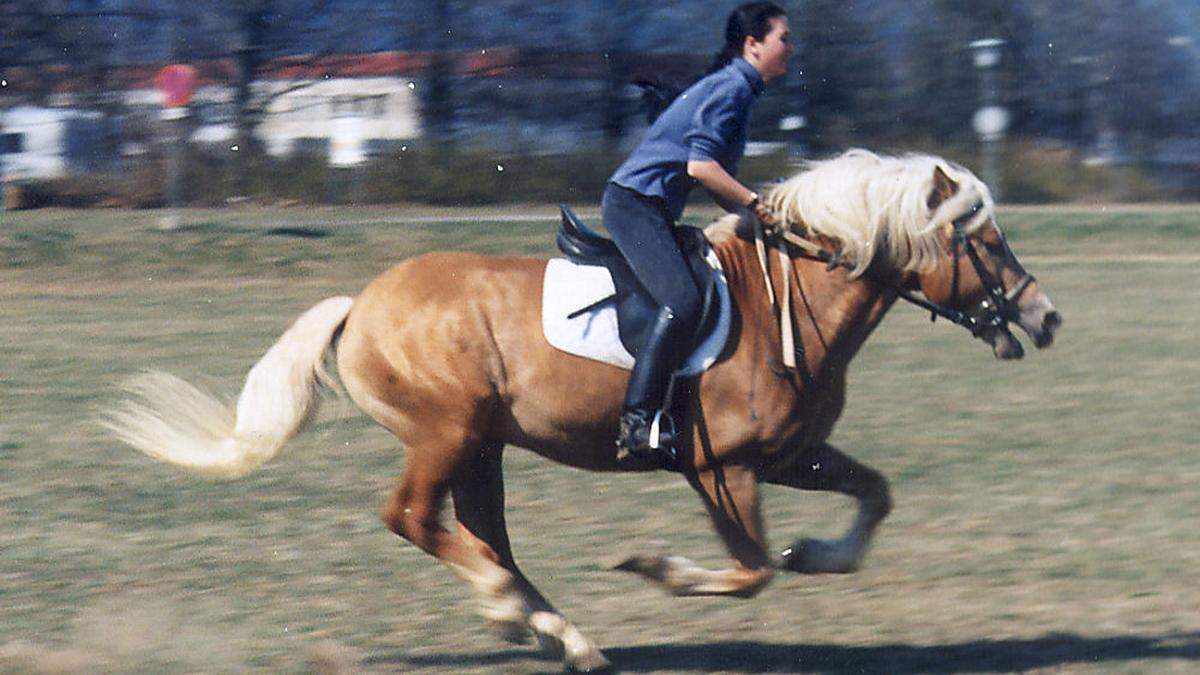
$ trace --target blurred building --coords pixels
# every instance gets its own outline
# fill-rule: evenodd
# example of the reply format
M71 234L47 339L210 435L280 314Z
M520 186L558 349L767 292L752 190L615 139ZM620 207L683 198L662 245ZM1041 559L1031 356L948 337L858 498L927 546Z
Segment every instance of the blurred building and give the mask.
M628 142L645 123L639 90L630 83L639 79L684 83L703 69L702 57L663 54L621 55L619 70L614 69L612 53L503 49L451 53L440 65L452 96L454 136L458 145L532 154L597 150L614 137L613 124L601 118L617 117L616 142ZM437 75L438 60L429 52L392 52L281 58L266 65L252 85L256 98L267 103L253 126L255 136L271 156L304 155L322 157L334 166L353 166L427 141L438 124L425 96ZM44 179L110 168L101 160L104 135L117 134L120 156L138 157L158 140L162 97L152 84L159 66L130 66L112 78L127 84L116 94L120 116L115 120L88 106L92 100L80 93L84 84L66 76L44 105L16 107L0 114L8 173L18 179ZM192 145L230 148L236 141L235 64L224 60L196 64L200 83L187 109L187 138Z
M0 152L3 156L3 173L11 180L60 178L73 173L88 173L102 168L98 146L105 133L103 116L97 112L60 108L52 108L26 105L0 111Z
M424 57L392 53L348 56L332 56L319 59L282 59L268 66L252 86L267 105L260 123L255 126L256 136L270 155L317 154L327 157L334 165L354 165L377 153L421 136L416 87L411 74L420 70ZM193 119L188 139L202 145L227 145L235 142L237 114L232 64L216 63L202 69L203 79L188 109ZM147 72L136 79L125 97L129 109L152 110L159 105L162 95L153 88L153 73Z

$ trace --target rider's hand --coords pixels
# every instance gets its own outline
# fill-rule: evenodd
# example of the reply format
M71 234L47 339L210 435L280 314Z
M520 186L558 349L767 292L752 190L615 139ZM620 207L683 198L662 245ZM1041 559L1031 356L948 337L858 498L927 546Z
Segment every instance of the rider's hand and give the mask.
M747 204L747 208L769 229L774 229L778 227L779 223L772 209L767 205L762 202L757 194L753 194L751 201Z

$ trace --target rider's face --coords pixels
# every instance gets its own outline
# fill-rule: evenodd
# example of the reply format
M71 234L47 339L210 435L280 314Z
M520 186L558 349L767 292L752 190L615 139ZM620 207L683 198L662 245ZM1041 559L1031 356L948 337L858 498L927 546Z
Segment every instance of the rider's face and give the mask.
M751 36L747 37L744 52L747 59L759 71L765 82L785 74L787 70L788 61L794 52L787 17L780 16L770 19L770 29L761 41Z

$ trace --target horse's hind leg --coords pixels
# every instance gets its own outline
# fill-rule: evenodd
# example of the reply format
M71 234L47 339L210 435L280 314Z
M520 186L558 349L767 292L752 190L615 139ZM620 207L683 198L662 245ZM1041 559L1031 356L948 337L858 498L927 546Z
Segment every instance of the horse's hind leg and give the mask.
M460 540L480 556L503 568L505 574L470 580L480 597L483 615L508 638L518 638L532 630L543 650L556 658L561 657L572 670L586 672L606 669L609 664L600 651L554 608L528 580L518 568L511 550L504 514L504 492L502 470L502 445L486 447L464 465L453 482L452 492Z
M442 460L439 453L410 445L407 449L409 456L408 466L398 485L382 510L382 519L389 529L431 555L446 563L457 573L473 582L491 577L503 576L505 570L467 545L440 524L441 507L451 486L454 467L451 462ZM438 457L435 461L422 459L429 456Z
M736 563L733 567L722 570L708 570L700 567L687 558L656 553L633 555L617 564L615 568L639 574L662 586L672 594L683 596L706 595L723 595L744 598L754 597L772 578L774 573L765 546L765 534L760 511L757 481L753 471L745 467L734 465L707 470L688 479L704 500L716 529Z
M855 497L858 501L859 510L851 527L843 537L831 540L801 539L784 551L782 567L786 570L803 573L848 573L858 569L878 526L891 510L892 500L886 478L878 471L860 463L829 444L823 444L800 453L799 459L784 469L765 477L766 482L808 490L835 491Z
M462 469L452 488L459 538L479 554L508 570L509 574L498 579L502 583L492 586L475 585L481 604L481 614L510 641L519 643L528 637L528 608L519 588L519 580L507 535L503 509L504 503L503 482L492 478L499 475L502 458L502 447L488 446Z

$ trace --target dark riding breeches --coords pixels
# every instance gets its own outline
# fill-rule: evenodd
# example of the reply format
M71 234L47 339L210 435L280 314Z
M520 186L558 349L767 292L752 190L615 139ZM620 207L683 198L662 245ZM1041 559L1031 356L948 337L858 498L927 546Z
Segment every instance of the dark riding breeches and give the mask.
M635 276L661 307L645 345L641 346L625 397L624 409L651 412L663 406L669 377L685 356L684 351L699 318L702 302L684 257L673 235L673 223L662 201L610 183L605 190L602 203L602 215L605 228L634 271Z
M604 193L602 203L602 215L604 227L632 268L638 280L660 306L668 308L676 321L689 327L699 318L702 300L692 278L687 264L672 233L674 225L662 200L647 196L609 182Z

